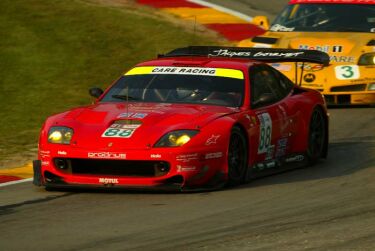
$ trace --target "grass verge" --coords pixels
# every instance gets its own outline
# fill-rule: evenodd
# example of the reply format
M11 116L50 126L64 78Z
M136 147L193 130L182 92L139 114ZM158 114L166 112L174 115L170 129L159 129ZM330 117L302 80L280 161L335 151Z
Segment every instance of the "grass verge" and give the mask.
M39 129L47 116L76 106L88 104L92 101L87 92L88 88L94 86L105 87L125 70L141 61L154 58L156 54L165 52L173 48L193 44L215 44L214 38L194 34L177 22L172 22L146 8L137 7L131 4L116 6L109 1L80 0L0 0L0 154L0 167L14 163L18 164L35 158Z

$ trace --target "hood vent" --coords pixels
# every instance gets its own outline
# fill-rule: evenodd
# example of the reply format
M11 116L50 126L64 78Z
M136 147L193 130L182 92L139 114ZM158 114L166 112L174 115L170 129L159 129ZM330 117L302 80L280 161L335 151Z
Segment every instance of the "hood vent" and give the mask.
M374 39L370 41L367 43L367 46L375 46L375 40Z
M253 37L251 41L255 43L273 44L275 44L276 43L278 39L277 38L267 37L255 36L257 37Z

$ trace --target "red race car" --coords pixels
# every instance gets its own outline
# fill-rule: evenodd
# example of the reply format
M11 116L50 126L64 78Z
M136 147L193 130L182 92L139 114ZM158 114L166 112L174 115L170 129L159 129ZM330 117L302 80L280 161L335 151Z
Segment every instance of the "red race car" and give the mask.
M226 184L236 185L258 176L316 162L320 158L326 157L328 141L328 119L325 101L319 92L301 87L267 64L271 62L310 62L328 65L329 57L324 52L286 49L269 49L196 46L176 49L153 60L141 63L127 72L104 92L98 88L90 88L90 94L98 99L94 104L74 109L49 117L44 124L40 134L38 159L33 162L35 185L53 188L76 187L146 189L169 189L185 191L203 189L217 189Z

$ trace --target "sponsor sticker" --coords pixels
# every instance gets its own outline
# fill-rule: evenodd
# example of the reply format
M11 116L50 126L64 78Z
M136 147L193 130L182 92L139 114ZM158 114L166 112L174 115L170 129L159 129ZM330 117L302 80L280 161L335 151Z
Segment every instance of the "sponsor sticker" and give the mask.
M330 50L330 46L326 45L299 45L299 49L310 50L316 50L328 53Z
M99 159L126 159L126 153L121 153L103 152L88 152L87 158Z
M176 156L176 160L179 161L184 162L188 162L192 160L197 160L198 158L198 153L194 153L192 154L183 154Z
M118 184L119 182L117 178L99 178L99 182L105 184Z
M276 158L283 156L286 154L286 150L288 142L288 138L284 138L279 140L278 139L277 146L277 147L275 155Z
M292 162L299 162L304 160L304 156L302 155L298 155L290 157L289 157L285 159L285 162L289 163Z
M224 77L240 79L244 79L244 74L240 70L220 68L216 68L194 67L172 67L162 66L158 67L152 66L140 66L142 67L137 67L130 70L124 75L134 75L157 74L161 74L184 75L192 75L211 76Z
M177 165L176 168L177 166L177 171L179 172L183 172L194 171L198 168L194 166L187 166Z
M221 135L212 135L210 138L209 137L205 143L206 146L210 145L217 144L217 141Z
M149 113L138 113L126 112L128 113L123 113L119 114L117 118L130 118L141 119L145 118L148 114Z
M162 157L161 154L152 154L151 153L150 158L156 159L160 159Z
M223 152L212 152L214 153L209 153L205 154L205 159L212 159L221 158L223 156Z
M60 151L60 149L57 153L57 154L62 155L67 155L67 152L65 151Z
M310 83L315 81L316 77L314 74L310 73L306 74L305 74L303 79L304 79L305 82Z

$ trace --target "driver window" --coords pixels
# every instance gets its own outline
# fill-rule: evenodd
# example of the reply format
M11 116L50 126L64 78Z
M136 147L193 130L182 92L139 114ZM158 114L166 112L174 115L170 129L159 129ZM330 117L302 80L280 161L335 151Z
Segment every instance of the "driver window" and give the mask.
M280 89L278 88L279 82L272 70L264 66L254 66L250 68L251 94L251 103L253 107L260 107L268 105L275 103L280 100L283 96L279 92Z

